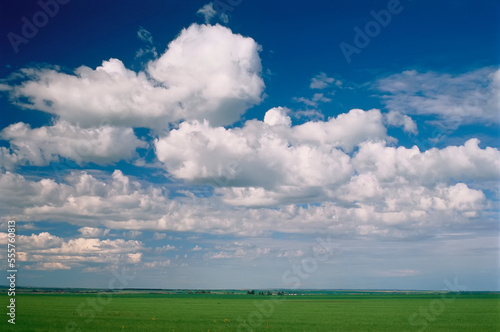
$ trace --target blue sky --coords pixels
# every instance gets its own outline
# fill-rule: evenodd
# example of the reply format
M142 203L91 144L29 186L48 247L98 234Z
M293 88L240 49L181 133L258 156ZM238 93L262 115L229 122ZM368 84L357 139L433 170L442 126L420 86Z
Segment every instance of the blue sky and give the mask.
M446 289L451 281L468 290L499 290L499 153L500 88L498 4L494 1L321 1L274 3L259 1L108 1L101 3L50 1L0 2L0 113L0 227L0 243L7 245L7 220L16 220L18 236L19 286L107 287L117 273L128 276L122 287L167 288L282 288ZM2 271L6 270L6 253L0 253Z

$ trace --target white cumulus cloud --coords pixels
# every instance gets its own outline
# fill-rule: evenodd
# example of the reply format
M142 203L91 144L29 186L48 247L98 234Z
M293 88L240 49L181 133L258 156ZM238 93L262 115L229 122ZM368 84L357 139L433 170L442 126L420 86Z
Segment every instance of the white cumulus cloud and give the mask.
M348 180L352 173L350 158L345 151L351 152L355 146L368 139L373 140L386 138L386 130L382 123L382 117L379 110L364 111L356 109L325 122L309 122L292 128L290 119L282 108L273 108L266 113L263 121L252 120L245 123L244 127L228 129L221 127L213 128L206 122L185 122L165 136L155 141L155 147L158 158L165 166L169 173L180 179L204 183L213 183L219 187L236 187L232 193L247 194L252 191L254 197L262 194L262 199L272 203L273 199L259 188L277 190L292 196L312 195L316 191L323 191L321 187L337 184Z
M207 119L214 125L226 125L235 122L247 109L261 101L264 83L261 77L260 46L251 38L232 33L229 28L218 26L192 24L189 28L182 30L178 37L169 44L167 50L157 59L150 61L145 71L136 72L126 68L120 59L110 59L95 69L84 66L77 68L74 74L66 74L55 68L34 69L28 68L21 70L20 75L24 77L14 83L10 81L4 90L9 91L12 101L17 105L25 108L38 110L57 115L63 120L85 127L107 124L135 127L146 127L165 130L171 124L182 120ZM149 36L142 33L142 37L149 41Z

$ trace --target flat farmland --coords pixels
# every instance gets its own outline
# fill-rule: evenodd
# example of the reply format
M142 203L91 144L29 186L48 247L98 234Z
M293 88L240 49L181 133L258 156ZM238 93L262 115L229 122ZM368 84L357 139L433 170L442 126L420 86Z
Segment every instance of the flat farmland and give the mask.
M196 331L403 331L500 331L500 294L447 293L406 294L392 293L264 296L241 294L170 294L136 293L50 294L17 294L16 299L16 325L9 324L6 307L9 299L5 293L0 296L4 312L0 325L0 331Z

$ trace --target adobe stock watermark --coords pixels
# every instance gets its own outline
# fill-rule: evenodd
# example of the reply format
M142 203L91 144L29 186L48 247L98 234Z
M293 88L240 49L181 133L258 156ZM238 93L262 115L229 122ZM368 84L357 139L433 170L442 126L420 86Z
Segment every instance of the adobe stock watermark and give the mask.
M16 257L16 224L15 220L9 220L7 223L8 227L7 246L7 261L8 271L7 269L8 276L7 278L9 287L7 293L9 297L9 304L7 308L8 323L15 325L16 315L16 276L17 272Z
M433 322L446 310L446 305L451 303L455 301L460 291L465 291L468 287L458 284L458 278L455 278L453 284L447 279L443 280L446 286L448 291L453 292L453 294L445 293L441 294L440 298L432 300L427 307L420 307L418 312L413 313L409 316L408 321L412 327L420 328L416 331L424 331L427 327L429 322Z
M296 289L301 287L301 282L308 279L310 275L317 271L320 263L328 261L336 252L334 249L335 245L332 243L330 238L324 239L318 237L316 245L312 249L313 254L301 260L301 264L294 264L291 269L289 269L282 274L282 281L286 286L283 288ZM238 317L238 321L241 321L236 331L252 331L263 325L265 318L270 318L274 312L276 306L281 304L284 300L285 296L279 295L273 298L260 301L254 301L255 310L250 313L244 321Z
M44 27L49 23L50 19L55 17L59 13L60 5L68 4L72 0L41 0L37 2L41 10L35 12L30 18L23 16L21 19L20 31L17 33L11 31L6 35L16 55L19 51L19 46L22 44L26 44L38 34L39 30Z
M355 33L352 44L343 41L339 45L340 49L348 64L352 62L352 54L358 54L369 45L372 39L377 37L381 33L382 29L387 27L391 22L394 15L398 15L403 11L404 7L401 5L400 0L389 0L385 9L379 10L380 11L371 10L370 14L373 19L366 23L363 28L356 26L353 29Z

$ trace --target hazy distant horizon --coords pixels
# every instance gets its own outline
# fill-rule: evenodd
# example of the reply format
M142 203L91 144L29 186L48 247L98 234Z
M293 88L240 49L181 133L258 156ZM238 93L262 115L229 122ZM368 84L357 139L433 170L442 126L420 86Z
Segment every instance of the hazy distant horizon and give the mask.
M29 286L18 286L18 288L23 290L28 289L35 289L66 290L92 290L114 291L118 292L123 291L210 291L223 292L236 291L245 292L250 290L259 291L287 291L287 294L295 292L307 292L305 291L319 292L323 291L328 292L402 292L443 292L458 293L463 292L468 293L472 292L487 293L500 293L500 291L488 290L449 290L445 289L441 290L437 289L336 289L310 288L298 289L276 288L207 288L184 288L180 289L176 288L127 288L119 289L97 288L62 287L51 287ZM0 285L0 288L8 288L8 285ZM253 294L257 296L268 296L265 294Z

